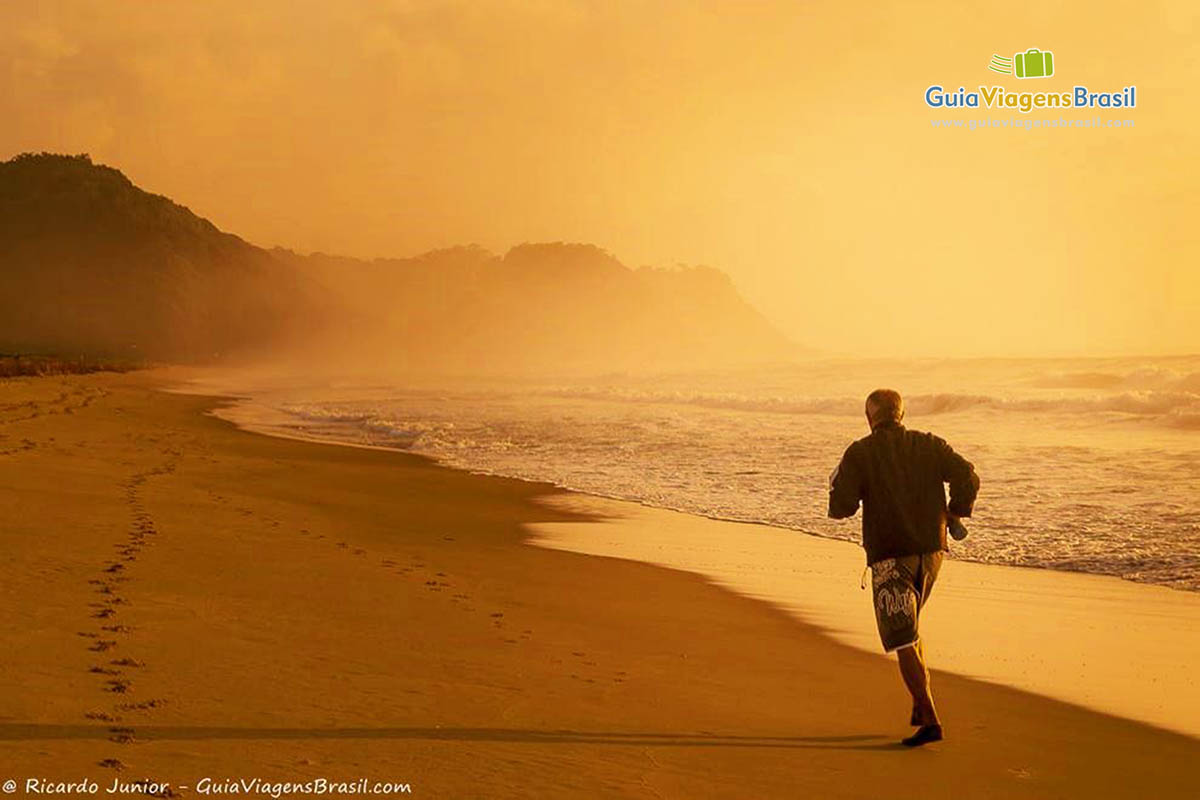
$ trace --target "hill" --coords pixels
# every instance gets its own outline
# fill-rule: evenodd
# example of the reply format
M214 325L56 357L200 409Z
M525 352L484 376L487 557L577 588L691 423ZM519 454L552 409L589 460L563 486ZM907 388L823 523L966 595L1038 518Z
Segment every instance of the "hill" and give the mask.
M93 164L87 156L22 155L0 164L0 351L136 354L163 361L206 361L235 358L296 358L343 368L436 371L565 371L704 366L786 359L796 348L749 306L722 272L706 267L631 270L598 246L562 243L522 244L500 256L473 245L436 251L412 258L365 260L260 248L228 233L170 200L141 190L114 168Z
M116 169L92 164L88 156L22 155L0 164L0 351L77 353L82 352L194 361L281 345L298 329L298 302L305 297L303 280L264 251L220 230L171 200L139 189Z

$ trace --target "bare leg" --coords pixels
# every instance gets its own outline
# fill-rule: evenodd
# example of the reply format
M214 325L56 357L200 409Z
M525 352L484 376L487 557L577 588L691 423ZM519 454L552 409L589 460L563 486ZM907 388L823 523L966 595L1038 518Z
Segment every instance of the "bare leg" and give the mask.
M903 648L897 651L900 670L905 684L913 698L915 713L914 717L920 726L941 724L932 699L929 676L919 641L916 645Z
M913 701L910 720L910 724L916 727L922 724L917 702L915 698ZM919 638L915 646L917 655L922 662L926 664L923 651L922 641Z

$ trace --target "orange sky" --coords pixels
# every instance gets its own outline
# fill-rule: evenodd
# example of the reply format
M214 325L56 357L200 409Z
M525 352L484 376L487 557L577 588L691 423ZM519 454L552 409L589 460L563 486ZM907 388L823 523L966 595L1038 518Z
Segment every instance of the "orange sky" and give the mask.
M1197 204L1200 43L1196 2L1081 3L609 2L514 0L507 2L39 2L0 5L0 158L28 149L86 153L256 243L365 256L402 255L468 241L499 250L526 240L587 241L605 246L628 264L707 263L729 271L748 298L797 340L843 353L955 355L1200 352ZM1062 91L1079 84L1106 91L1137 84L1139 108L1104 116L1135 120L1134 130L933 130L930 119L964 115L927 109L922 94L931 85ZM1057 75L1039 82L1002 78L986 70L988 59L1032 47L1054 50ZM1013 112L980 110L969 117L1016 118Z

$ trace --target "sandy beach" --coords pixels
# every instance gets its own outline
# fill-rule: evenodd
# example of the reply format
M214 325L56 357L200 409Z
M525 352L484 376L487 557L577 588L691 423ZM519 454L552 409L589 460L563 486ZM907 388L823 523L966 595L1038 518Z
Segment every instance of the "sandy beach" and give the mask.
M1136 583L1109 576L949 560L940 571L932 599L920 618L923 647L935 666L957 675L974 677L1190 735L1200 737L1200 683L1194 669L1200 658L1200 597L1198 593ZM857 545L764 525L703 518L607 498L573 494L546 499L551 506L591 515L589 522L531 522L534 544L589 554L627 558L700 574L739 594L763 600L826 632L837 640L868 653L880 653L879 638L863 576L863 550ZM1113 645L1120 645L1120 658L1112 657Z
M549 485L467 474L406 453L294 441L247 432L209 414L223 399L163 392L178 373L145 372L0 381L0 496L7 510L1 625L9 645L0 664L0 780L14 779L22 796L28 779L95 780L103 791L114 779L162 781L184 796L239 779L407 782L414 796L434 798L501 797L875 797L901 792L930 797L1192 797L1200 741L1187 735L1025 692L934 670L934 688L946 723L947 741L914 753L895 744L907 728L908 699L891 660L849 645L767 602L737 594L698 574L615 558L530 545L535 526L615 521L550 500L566 494ZM1119 659L1130 644L1115 634L1107 657Z

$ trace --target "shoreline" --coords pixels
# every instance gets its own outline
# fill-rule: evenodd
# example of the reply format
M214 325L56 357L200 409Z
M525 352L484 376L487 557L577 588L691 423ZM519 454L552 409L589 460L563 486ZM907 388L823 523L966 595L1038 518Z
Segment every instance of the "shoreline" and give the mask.
M297 416L287 412L280 412L250 394L240 394L232 398L236 403L218 410L216 416L232 421L245 430L276 437L311 443L330 444L398 452L425 458L441 466L474 475L527 481L533 483L546 483L573 494L690 516L694 518L737 525L755 525L829 541L861 547L857 538L843 538L774 523L768 520L714 515L686 508L656 504L633 497L627 497L558 483L551 480L514 475L448 463L435 456L398 445L380 444L366 441L356 442L335 434L322 435L298 432ZM1170 583L1141 580L1114 573L1067 569L1061 567L1032 564L1014 564L966 558L950 553L947 560L982 566L1119 580L1129 584L1200 596L1200 589L1192 589ZM856 524L860 518L855 516L848 524Z
M1200 693L1191 667L1200 660L1200 595L1190 591L1100 574L959 560L950 557L922 620L932 667L1149 724L1200 739ZM860 544L758 522L723 519L557 486L564 494L538 502L600 518L600 522L532 524L529 544L596 556L616 557L697 574L740 596L768 603L840 642L870 654L881 655L868 595L858 584L864 565ZM399 452L468 474L537 483L542 482L459 468L402 448L289 432L295 418L257 401L252 395L239 395L236 402L212 412L246 431L298 441ZM1124 630L1124 639L1137 643L1113 660L1109 640L1085 633L1092 616ZM768 569L767 564L802 564L814 558L824 566L823 572L800 569L804 580L789 581L798 568ZM732 568L708 555L730 542L737 543L724 561L737 561L743 568ZM1054 605L1040 605L1017 595L1052 598ZM973 620L989 620L981 641ZM705 531L701 554L695 553L698 531ZM1152 687L1141 679L1153 674Z
M571 492L685 514L715 521L742 524L759 524L834 541L858 543L857 528L847 536L817 525L783 522L766 512L756 516L735 516L731 513L709 513L699 507L642 498L637 493L608 491L602 486L578 485L520 469L499 469L481 468L466 459L443 453L414 450L411 441L391 441L387 433L377 433L377 425L336 416L328 421L277 408L282 398L272 396L279 392L286 394L297 389L276 375L264 379L247 373L230 379L235 373L209 373L195 382L207 391L227 391L233 386L240 386L239 403L246 403L245 413L235 407L221 412L230 419L238 419L241 425L258 432L306 441L378 446L434 459L437 463L475 475L487 475L550 483ZM968 563L1081 575L1114 577L1130 583L1200 595L1200 588L1189 576L1163 577L1144 570L1099 565L1095 558L1084 560L1084 554L1070 552L1070 558L1049 559L1044 553L1039 559L1022 558L1020 552L1011 558L997 557L996 553L976 551L969 541L966 553L960 547L952 548L952 559ZM1119 542L1119 548L1133 547L1133 542ZM847 531L854 526L840 525Z
M915 753L896 744L907 732L908 698L889 660L852 649L769 604L740 596L694 573L528 545L531 524L611 524L539 501L570 495L547 484L469 475L399 451L324 446L249 433L208 414L223 399L161 392L170 375L133 373L0 383L0 498L11 508L0 630L15 642L0 672L2 771L15 775L111 780L116 763L127 775L180 785L209 774L290 780L327 775L406 781L425 797L873 797L903 769L938 775L920 790L932 798L961 796L1056 797L1189 796L1197 740L1144 724L935 670L935 690L947 724L948 740Z

